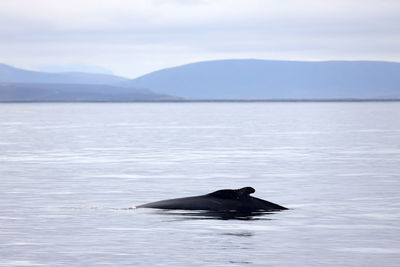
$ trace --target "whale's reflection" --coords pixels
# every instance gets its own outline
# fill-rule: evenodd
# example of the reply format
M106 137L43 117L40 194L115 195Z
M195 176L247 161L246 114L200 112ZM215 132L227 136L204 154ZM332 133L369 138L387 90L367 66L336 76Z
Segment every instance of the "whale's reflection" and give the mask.
M160 215L174 216L175 219L184 220L271 220L273 219L268 217L272 215L280 211L268 212L248 212L226 211L223 212L219 211L196 211L174 210L157 210L156 213Z

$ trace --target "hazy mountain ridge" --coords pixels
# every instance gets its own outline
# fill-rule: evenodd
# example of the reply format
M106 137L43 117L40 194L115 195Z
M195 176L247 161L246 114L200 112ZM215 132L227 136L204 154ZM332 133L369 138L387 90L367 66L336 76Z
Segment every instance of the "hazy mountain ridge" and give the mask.
M250 60L223 60L199 62L160 70L142 76L132 80L114 75L70 72L66 73L50 73L18 69L4 64L0 64L0 101L95 101L180 100L184 99L195 100L205 99L210 100L223 99L227 100L298 99L400 99L400 63L373 61L328 61L320 62ZM148 88L151 90L137 89L139 88Z
M52 73L25 70L20 69L3 64L0 64L0 102L11 102L15 101L19 102L38 101L69 101L73 102L78 101L159 101L168 99L179 99L163 94L155 93L147 89L130 87L122 87L115 84L129 79L112 75L74 72Z
M0 82L5 83L53 83L76 84L115 84L119 82L128 81L128 79L123 77L107 74L84 73L78 72L67 72L55 73L35 71L26 70L17 68L4 64L0 64Z
M161 93L176 95L190 99L329 99L338 98L342 99L359 98L400 98L400 63L373 61L333 61L313 62L260 60L250 59L248 60L223 60L199 62L157 71L120 84L127 86L136 86L149 88Z

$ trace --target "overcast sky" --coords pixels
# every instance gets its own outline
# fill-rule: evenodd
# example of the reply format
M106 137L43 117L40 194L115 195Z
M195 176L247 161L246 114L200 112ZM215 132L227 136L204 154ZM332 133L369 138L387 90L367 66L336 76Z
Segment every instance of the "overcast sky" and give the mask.
M117 74L132 78L159 69L199 61L216 59L247 58L295 60L383 60L400 62L400 0L394 0L199 0L71 0L65 1L43 0L0 0L0 62L24 68L37 69L44 66L53 66L79 64L91 65L108 69Z

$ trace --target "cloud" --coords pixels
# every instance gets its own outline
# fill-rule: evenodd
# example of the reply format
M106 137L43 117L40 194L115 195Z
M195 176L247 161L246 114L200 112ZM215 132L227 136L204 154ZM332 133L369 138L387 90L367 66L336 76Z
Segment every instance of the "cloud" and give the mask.
M329 1L307 0L249 0L245 1L233 0L200 0L194 1L184 0L85 0L54 1L50 0L2 0L0 4L0 58L8 63L23 66L66 64L78 63L103 66L117 73L130 76L136 76L155 69L194 61L210 59L251 57L258 58L322 60L327 59L376 59L400 61L400 3L396 0L343 0Z

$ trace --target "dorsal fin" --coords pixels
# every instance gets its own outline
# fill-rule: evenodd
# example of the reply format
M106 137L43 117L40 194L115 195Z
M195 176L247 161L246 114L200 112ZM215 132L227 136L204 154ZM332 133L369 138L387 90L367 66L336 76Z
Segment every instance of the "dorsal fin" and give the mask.
M254 193L255 191L255 189L251 187L245 187L237 190L239 194L244 195L249 195Z
M249 197L249 195L255 192L255 189L251 187L245 187L243 188L234 190L232 189L225 189L216 191L209 194L208 195L219 198L228 199L239 199L247 197Z

